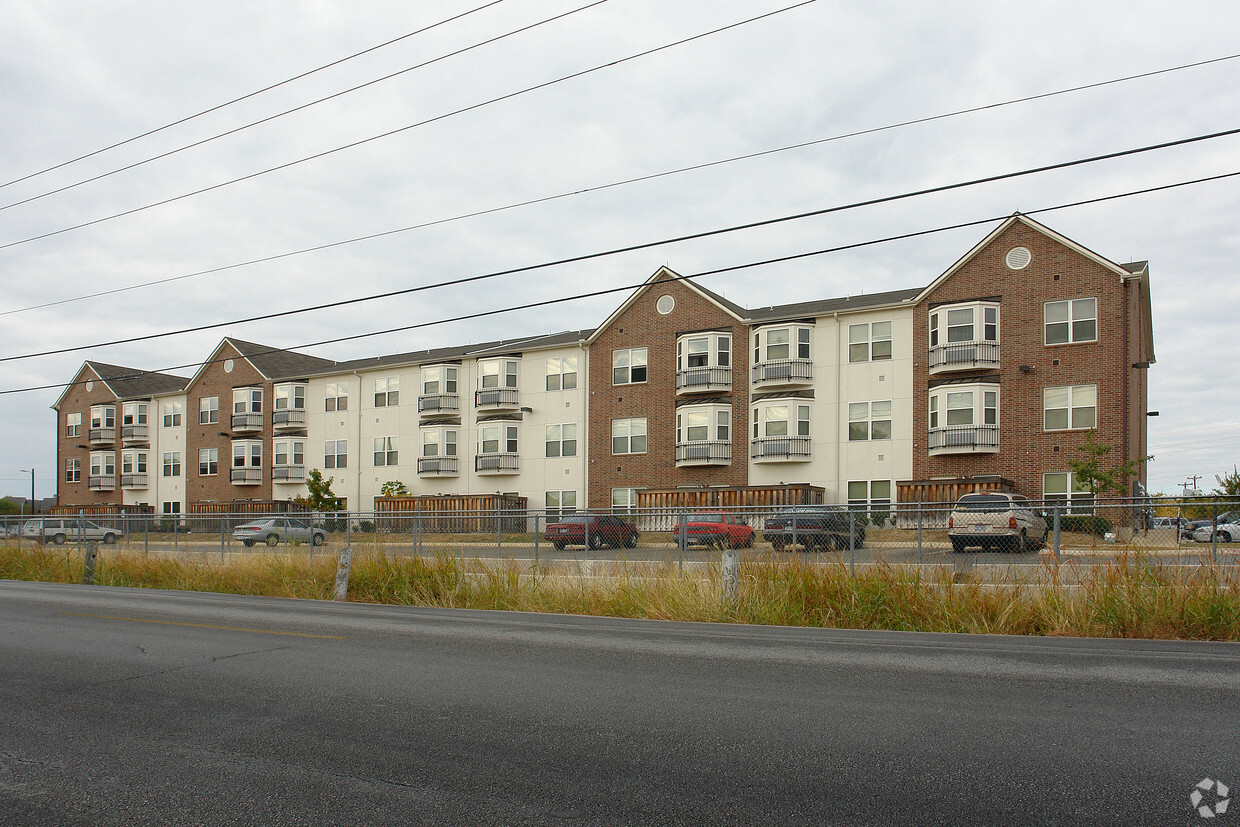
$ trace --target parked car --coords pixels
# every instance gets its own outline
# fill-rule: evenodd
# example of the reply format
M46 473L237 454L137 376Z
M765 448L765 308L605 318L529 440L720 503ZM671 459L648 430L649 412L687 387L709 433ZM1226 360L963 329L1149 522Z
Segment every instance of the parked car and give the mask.
M1193 522L1183 517L1155 517L1150 524L1150 530L1166 530L1173 529L1177 531L1179 539L1190 539L1194 530Z
M636 528L615 516L590 514L574 514L563 517L560 521L548 524L543 535L559 551L570 545L583 545L595 550L606 546L635 548L639 534Z
M953 508L948 520L948 533L954 552L962 552L969 546L978 546L983 549L1004 549L1019 552L1035 549L1045 543L1049 528L1046 520L1029 499L1023 496L1006 492L981 492L963 495Z
M763 538L772 544L774 550L778 551L800 544L807 550L817 547L841 550L863 546L866 533L864 522L844 508L839 506L804 505L791 507L766 518L763 530Z
M4 527L3 536L8 538L19 537L22 531L22 525L19 523L9 523Z
M101 541L106 544L113 544L125 534L122 530L99 525L91 521L80 518L41 518L28 520L22 527L22 537L40 542L50 542L57 545L63 544L66 540L81 541Z
M258 542L264 542L271 547L280 543L293 541L310 542L315 546L323 545L326 540L326 533L323 529L313 528L308 524L298 520L280 517L254 521L237 526L232 530L232 538L241 541L244 546L251 547Z
M673 540L679 544L682 534L686 545L705 545L713 547L744 548L752 547L755 533L752 527L728 513L710 512L688 515L686 520L677 524L673 530Z
M1212 538L1217 538L1217 542L1223 543L1240 542L1240 516L1229 522L1220 522L1215 526L1212 521L1194 530L1192 537L1195 542L1211 542Z

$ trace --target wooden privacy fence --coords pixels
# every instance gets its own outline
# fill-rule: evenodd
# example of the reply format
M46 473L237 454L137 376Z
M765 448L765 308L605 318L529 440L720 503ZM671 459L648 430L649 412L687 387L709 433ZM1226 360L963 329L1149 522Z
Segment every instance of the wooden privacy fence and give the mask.
M713 509L727 510L741 516L756 529L760 529L763 518L770 513L792 505L815 505L825 503L825 488L799 483L768 486L701 487L645 490L637 490L638 529L642 531L672 531L679 517L686 512Z
M53 506L47 512L49 516L70 517L83 517L102 526L121 530L127 534L142 531L155 519L154 505L136 505L95 504L83 506Z
M287 500L279 501L246 500L229 502L207 502L191 503L181 523L188 531L203 533L218 533L250 520L276 515L290 515L307 519L313 516L308 506L299 502ZM177 515L163 515L167 518L175 519Z
M527 519L527 497L496 494L477 495L434 495L375 498L375 528L380 531L404 533L492 533L498 531L517 533L532 530Z

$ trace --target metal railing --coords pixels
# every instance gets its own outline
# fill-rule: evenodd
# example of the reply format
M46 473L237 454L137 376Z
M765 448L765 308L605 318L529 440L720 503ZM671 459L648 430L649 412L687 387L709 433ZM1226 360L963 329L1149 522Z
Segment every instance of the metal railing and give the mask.
M693 367L676 371L676 392L694 392L724 390L730 389L732 384L732 367Z
M928 369L931 373L952 369L968 369L986 367L997 367L1000 363L1000 347L997 342L975 341L974 342L952 343L929 348Z
M997 451L999 447L999 426L971 426L952 426L930 429L927 444L929 451Z
M813 380L813 364L811 360L805 359L785 359L756 362L751 369L752 381L756 384L807 383Z
M751 440L751 449L750 454L752 459L807 459L811 457L811 438L807 436L785 436L781 437L768 437Z

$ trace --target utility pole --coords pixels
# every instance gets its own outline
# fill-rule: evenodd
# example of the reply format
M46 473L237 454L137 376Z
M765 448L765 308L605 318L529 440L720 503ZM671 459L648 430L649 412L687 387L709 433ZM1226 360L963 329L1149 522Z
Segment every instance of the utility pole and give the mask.
M30 498L31 510L31 515L33 516L35 512L35 469L32 465L32 469L21 469L23 473L29 473L31 476L31 494Z
M1191 475L1185 483L1183 483L1185 497L1189 496L1189 490L1196 490L1196 483L1198 479L1203 478L1199 475Z

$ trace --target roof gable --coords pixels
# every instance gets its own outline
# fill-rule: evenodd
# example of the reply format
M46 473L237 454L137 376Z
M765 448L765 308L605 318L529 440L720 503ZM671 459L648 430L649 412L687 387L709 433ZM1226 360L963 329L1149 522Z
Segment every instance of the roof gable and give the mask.
M646 292L661 283L675 282L692 291L716 306L726 314L743 323L747 312L743 307L725 299L714 292L704 289L689 278L681 275L665 266L661 266L618 307L607 318L590 336L586 343L592 343Z

